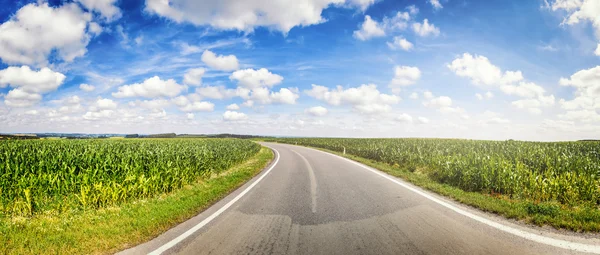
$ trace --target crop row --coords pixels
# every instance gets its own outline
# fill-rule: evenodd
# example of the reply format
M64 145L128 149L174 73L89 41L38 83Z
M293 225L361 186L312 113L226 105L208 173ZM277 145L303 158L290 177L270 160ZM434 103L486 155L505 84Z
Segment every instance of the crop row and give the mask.
M114 206L124 202L151 197L156 195L170 192L186 185L212 176L248 159L260 150L260 145L250 141L233 139L175 139L153 140L149 139L127 140L36 140L0 141L0 215L30 215L45 211L63 211Z

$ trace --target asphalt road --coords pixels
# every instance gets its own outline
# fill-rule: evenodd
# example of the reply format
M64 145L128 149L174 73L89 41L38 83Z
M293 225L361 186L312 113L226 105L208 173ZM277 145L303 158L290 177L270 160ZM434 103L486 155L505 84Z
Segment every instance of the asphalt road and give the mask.
M382 174L350 161L324 152L298 146L264 143L278 152L279 157L276 163L242 187L204 212L149 242L121 252L121 254L146 254L150 253L175 254L576 254L575 248L592 249L600 247L597 239L564 235L539 229L530 228L471 209L420 189L395 178ZM564 241L568 249L559 247Z

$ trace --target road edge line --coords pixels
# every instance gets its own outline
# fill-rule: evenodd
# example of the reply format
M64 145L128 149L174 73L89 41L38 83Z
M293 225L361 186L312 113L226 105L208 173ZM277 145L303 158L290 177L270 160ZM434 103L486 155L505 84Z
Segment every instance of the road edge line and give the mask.
M239 194L230 201L208 217L196 225L172 240L149 253L149 255L159 255L166 251L170 249L196 232L212 221L214 219L220 215L240 199L260 182L264 177L268 175L271 171L277 164L279 162L280 156L279 152L276 149L266 146L276 153L276 158L273 164L257 179Z

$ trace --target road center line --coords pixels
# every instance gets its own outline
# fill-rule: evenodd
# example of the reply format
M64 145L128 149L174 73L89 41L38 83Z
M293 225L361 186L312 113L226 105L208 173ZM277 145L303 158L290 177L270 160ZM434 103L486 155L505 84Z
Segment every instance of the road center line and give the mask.
M455 212L462 215L489 226L525 239L539 243L560 248L579 252L583 252L596 254L600 254L600 246L573 242L540 235L511 227L502 224L464 210L430 195L403 182L380 171L346 158L327 152L311 148L305 147L305 148L323 153L342 159L358 166L382 177L392 182L422 196Z
M221 214L230 207L247 193L255 186L266 176L270 173L272 169L276 166L279 160L280 156L279 152L275 149L271 148L276 154L276 159L269 169L264 173L255 181L234 198L218 210L208 217L199 223L176 238L167 243L163 245L157 249L149 253L151 255L158 255L173 247L203 227Z
M308 170L311 184L311 188L312 208L312 212L316 214L317 198L317 184L316 179L313 168L305 157L296 151L292 150L290 151L292 151L302 158L305 163L307 167L307 172Z

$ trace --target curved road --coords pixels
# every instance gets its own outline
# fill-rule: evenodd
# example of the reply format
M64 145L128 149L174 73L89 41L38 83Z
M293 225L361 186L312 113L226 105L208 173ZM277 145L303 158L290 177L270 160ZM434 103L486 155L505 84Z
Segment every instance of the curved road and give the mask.
M556 247L561 241L548 245L534 239L527 239L501 229L502 227L521 232L580 244L584 247L598 248L598 240L562 235L527 228L468 208L422 190L397 179L374 171L351 161L317 150L291 145L263 143L277 151L279 156L271 167L225 198L194 218L181 224L149 242L121 252L121 254L338 254L576 254L575 250ZM466 212L472 216L459 213L433 200L441 201ZM492 225L475 220L472 215L490 221ZM426 198L422 193L434 199Z

